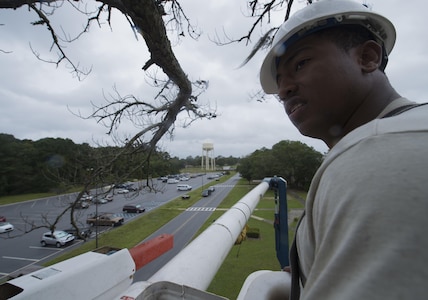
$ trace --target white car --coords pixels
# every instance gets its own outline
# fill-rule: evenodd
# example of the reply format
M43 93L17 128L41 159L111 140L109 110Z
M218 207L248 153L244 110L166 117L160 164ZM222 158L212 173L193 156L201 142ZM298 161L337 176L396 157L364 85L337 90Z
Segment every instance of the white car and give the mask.
M116 192L119 194L125 194L129 193L129 190L127 189L121 189Z
M185 184L178 184L177 186L177 190L180 191L187 191L192 190L192 186Z
M11 223L7 222L0 222L0 233L4 233L9 232L14 230L14 226Z
M82 195L81 200L84 201L91 201L93 198L94 197L86 193Z
M59 248L65 245L74 241L75 237L71 234L68 233L64 231L59 230L57 231L51 232L47 232L42 235L41 244L43 246L50 245L54 245Z

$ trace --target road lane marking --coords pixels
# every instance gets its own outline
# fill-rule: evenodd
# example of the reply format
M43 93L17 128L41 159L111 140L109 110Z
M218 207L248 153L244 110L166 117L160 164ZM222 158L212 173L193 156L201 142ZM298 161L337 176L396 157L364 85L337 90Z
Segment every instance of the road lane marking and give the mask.
M32 259L28 258L16 257L6 256L2 256L2 258L7 259L22 260L28 261L32 261L35 262L40 260L38 259Z
M214 207L190 207L185 210L187 211L210 211L208 212L212 211L214 211L217 209Z
M40 249L51 250L56 251L58 252L64 250L60 248L45 247L41 246L41 247L34 246L30 246L29 248L34 249Z

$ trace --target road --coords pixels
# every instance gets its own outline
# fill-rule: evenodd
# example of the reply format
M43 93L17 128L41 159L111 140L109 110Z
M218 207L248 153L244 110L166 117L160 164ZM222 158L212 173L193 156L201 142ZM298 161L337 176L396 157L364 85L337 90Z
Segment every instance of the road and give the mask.
M75 195L70 194L46 198L0 207L0 215L5 215L15 227L14 231L10 233L11 239L4 234L0 235L0 279L12 273L17 273L27 267L52 258L71 247L74 247L83 241L77 240L70 246L62 248L50 247L41 247L40 240L42 233L48 231L46 228L40 228L21 236L22 232L29 229L28 221L37 226L42 225L45 219L52 222L58 214L74 199ZM210 210L217 206L232 187L232 185L223 183L217 187L216 191L209 197L201 199L194 207L194 211L186 211L152 235L156 236L162 233L171 233L175 235L174 242L174 249L140 270L138 274L139 280L150 277L155 271L184 247L211 214ZM162 192L144 192L137 195L129 194L114 195L114 200L106 204L92 205L87 209L76 210L75 216L79 223L85 225L86 215L97 212L112 212L123 216L126 222L138 216L138 214L122 213L122 208L125 203L140 203L149 211L166 203L185 193L176 191L176 184L164 184L159 181L155 183ZM194 189L207 184L211 181L205 176L189 179L186 183L192 185ZM60 221L58 228L64 229L69 227L69 216L65 215ZM110 230L110 227L97 227L101 230ZM198 207L209 211L201 211Z
M190 242L200 228L207 220L230 191L236 184L238 180L238 176L235 176L220 185L215 185L216 189L210 196L204 197L192 206L148 237L147 240L162 234L172 234L174 237L174 245L173 249L159 257L136 272L134 276L134 282L142 281L146 281Z

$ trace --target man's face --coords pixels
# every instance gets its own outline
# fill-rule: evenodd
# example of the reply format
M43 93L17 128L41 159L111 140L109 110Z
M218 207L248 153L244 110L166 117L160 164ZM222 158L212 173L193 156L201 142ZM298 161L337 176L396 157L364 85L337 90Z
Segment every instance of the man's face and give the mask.
M300 40L289 47L284 55L280 57L277 69L277 82L279 89L278 95L282 101L287 114L292 122L303 135L321 139L330 147L345 134L355 128L349 128L353 115L365 98L362 79L363 75L358 63L358 49L354 48L346 52L328 39L311 35Z

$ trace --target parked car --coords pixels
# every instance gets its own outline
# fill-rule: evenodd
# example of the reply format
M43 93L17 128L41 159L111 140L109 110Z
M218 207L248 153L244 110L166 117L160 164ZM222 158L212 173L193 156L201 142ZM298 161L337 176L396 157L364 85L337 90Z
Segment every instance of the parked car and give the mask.
M125 189L129 190L130 191L136 191L139 189L137 188L132 184L127 184Z
M124 184L118 184L113 186L115 187L113 188L118 189L126 189L126 185Z
M169 178L167 181L168 184L172 184L179 183L179 180L175 178Z
M93 196L89 195L91 194L86 193L84 194L83 194L80 200L85 201L91 201L93 198Z
M14 230L14 226L11 223L7 222L0 222L0 233L4 233L9 232Z
M204 189L206 190L203 190L201 195L203 196L201 197L208 197L210 195L210 191L208 189Z
M102 198L93 198L92 201L94 204L106 204L108 201L106 199Z
M113 201L114 197L113 199L113 195L109 194L107 195L105 195L103 199L107 200L109 202Z
M138 189L131 183L121 183L123 184L118 184L114 186L115 189L119 189L131 191L137 191Z
M6 222L7 221L5 216L0 216L0 222Z
M47 232L42 235L41 244L43 246L50 245L54 245L59 248L74 241L75 237L73 235L61 230L56 231L52 232Z
M71 234L76 238L82 238L86 239L90 237L92 233L92 230L89 228L82 228L77 229L73 227L73 228L64 229L63 231L67 233ZM78 233L78 232L80 232L80 237Z
M91 226L117 226L122 225L124 221L124 217L117 216L111 213L103 213L98 215L98 217L95 215L90 215L85 222Z
M125 194L129 193L129 190L127 189L121 189L116 192L119 194Z
M74 205L75 208L83 208L81 209L89 208L90 205L88 201L83 201L81 200L77 202Z
M123 212L132 213L140 213L145 212L146 209L139 204L126 204L128 205L124 205L122 210Z

